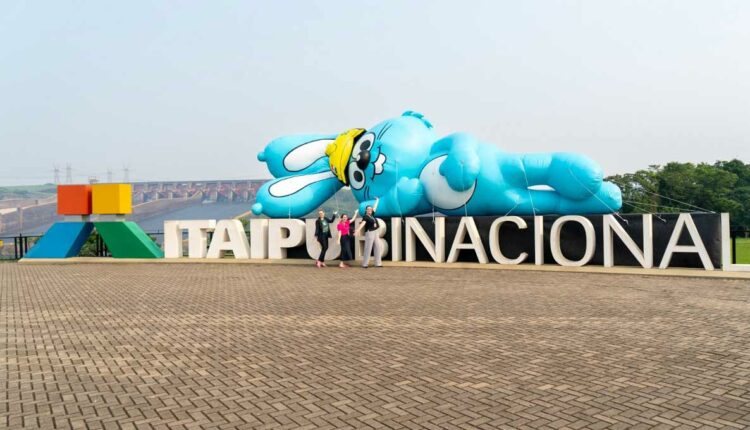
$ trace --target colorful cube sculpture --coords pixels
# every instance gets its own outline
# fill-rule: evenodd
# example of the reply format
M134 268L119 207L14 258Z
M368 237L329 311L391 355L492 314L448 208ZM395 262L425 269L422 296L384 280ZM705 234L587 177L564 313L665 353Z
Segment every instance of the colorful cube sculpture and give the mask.
M89 185L58 185L57 190L57 213L60 215L88 215L92 213L92 187Z
M128 214L132 213L132 188L130 184L94 184L92 187L92 201L94 214L109 215L113 215Z
M25 258L68 258L78 255L82 247L95 228L106 244L114 258L164 258L163 250L135 223L118 217L114 219L99 216L98 221L93 222L87 218L74 222L68 221L54 223L27 254ZM92 185L58 185L58 213L62 215L123 215L132 213L132 205L131 201L132 189L130 184L96 184Z

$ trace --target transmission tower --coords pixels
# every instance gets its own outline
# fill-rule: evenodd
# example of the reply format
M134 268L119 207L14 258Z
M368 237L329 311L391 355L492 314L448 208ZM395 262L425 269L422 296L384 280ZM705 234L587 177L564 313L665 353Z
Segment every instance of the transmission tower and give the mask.
M55 185L60 184L60 168L56 165L54 165L54 183Z
M129 167L124 167L123 170L123 182L125 183L129 183L130 181L130 171Z
M108 168L107 171L107 183L112 183L113 181L113 173L111 168Z
M66 165L66 177L65 181L67 184L71 184L73 182L72 175L72 168L69 162Z

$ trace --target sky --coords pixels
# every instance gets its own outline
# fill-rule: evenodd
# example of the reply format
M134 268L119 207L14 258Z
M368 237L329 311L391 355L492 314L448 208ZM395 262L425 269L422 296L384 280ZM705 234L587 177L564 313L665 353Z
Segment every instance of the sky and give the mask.
M131 180L245 179L271 177L256 155L274 137L300 133L339 133L354 127L368 127L410 109L424 113L441 136L462 130L511 152L579 151L599 162L607 174L621 173L671 161L708 162L736 157L750 163L750 2L746 1L398 1L127 1L4 1L0 3L0 186L52 182L54 166L59 166L64 181L66 164L71 164L74 182L85 182L90 175L105 181L108 169L118 182L128 167Z

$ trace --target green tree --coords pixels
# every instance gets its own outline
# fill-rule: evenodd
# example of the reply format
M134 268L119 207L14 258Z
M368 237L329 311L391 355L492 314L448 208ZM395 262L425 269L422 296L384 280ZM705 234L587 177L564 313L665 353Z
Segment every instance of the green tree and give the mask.
M612 176L607 179L615 183L621 188L623 196L623 213L709 211L730 213L733 226L750 229L750 166L739 160L730 161L719 161L713 164L702 163L698 164L673 162L662 166L651 166L647 169L625 174Z

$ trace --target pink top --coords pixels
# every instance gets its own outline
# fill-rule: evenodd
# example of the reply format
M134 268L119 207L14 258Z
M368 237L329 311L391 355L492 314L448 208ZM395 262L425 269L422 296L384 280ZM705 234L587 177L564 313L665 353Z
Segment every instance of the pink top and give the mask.
M340 221L337 225L337 229L339 232L341 236L349 235L350 233L350 221L348 220L346 221Z

